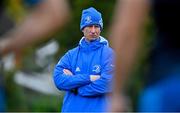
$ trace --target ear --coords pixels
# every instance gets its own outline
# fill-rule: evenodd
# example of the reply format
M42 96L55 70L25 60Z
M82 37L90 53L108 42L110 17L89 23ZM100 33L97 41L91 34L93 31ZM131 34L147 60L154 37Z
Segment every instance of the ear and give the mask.
M84 32L84 27L82 30L83 34Z

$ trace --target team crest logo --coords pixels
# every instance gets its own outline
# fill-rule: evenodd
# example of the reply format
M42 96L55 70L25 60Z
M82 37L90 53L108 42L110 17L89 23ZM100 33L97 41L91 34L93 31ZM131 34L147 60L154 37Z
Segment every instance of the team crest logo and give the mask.
M77 66L75 71L77 72L80 72L80 68L78 67Z
M87 16L85 19L85 23L88 24L92 22L91 16Z
M98 73L100 73L101 69L101 66L99 65L95 65L94 64L93 69L92 71Z

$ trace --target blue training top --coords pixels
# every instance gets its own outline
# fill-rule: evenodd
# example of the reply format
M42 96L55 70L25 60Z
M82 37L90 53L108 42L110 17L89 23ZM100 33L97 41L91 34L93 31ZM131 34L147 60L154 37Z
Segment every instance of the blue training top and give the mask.
M102 37L96 40L91 42L87 42L84 37L79 41L79 46L67 52L61 59L56 66L54 70L54 80L55 84L59 90L63 90L66 91L66 92L63 103L62 112L103 112L107 111L107 105L109 102L109 96L106 94L111 92L112 90L111 84L113 75L114 63L113 65L114 54L113 50L108 46L108 42ZM98 80L94 81L95 82L90 81L90 75L98 75L102 76ZM63 74L63 69L67 69L71 71L74 75L70 76ZM76 92L73 92L74 89L76 89Z

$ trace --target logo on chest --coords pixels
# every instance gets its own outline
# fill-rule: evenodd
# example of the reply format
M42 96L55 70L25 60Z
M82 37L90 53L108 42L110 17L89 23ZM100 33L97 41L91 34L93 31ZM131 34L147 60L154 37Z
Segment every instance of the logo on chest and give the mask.
M81 71L79 67L76 67L76 70L74 71L79 72Z
M94 65L92 71L96 73L100 73L101 71L101 66L99 65Z

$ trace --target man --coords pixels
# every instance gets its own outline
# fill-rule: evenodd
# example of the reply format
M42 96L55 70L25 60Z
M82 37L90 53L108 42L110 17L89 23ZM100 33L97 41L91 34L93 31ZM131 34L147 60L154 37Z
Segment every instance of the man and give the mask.
M179 0L151 0L151 3L147 0L134 0L136 1L128 0L122 0L118 4L114 25L113 24L111 36L112 34L115 50L117 52L116 67L115 86L113 94L113 100L112 111L124 111L126 105L124 105L126 102L124 97L119 93L122 93L125 86L126 80L128 76L132 71L135 62L138 55L137 53L141 44L141 31L150 8L152 9L153 19L155 23L156 31L156 42L153 46L149 59L149 64L146 83L145 87L140 96L138 110L142 112L180 112L180 83L180 59L179 61L180 54L180 43L179 36L180 16L180 4Z
M67 52L61 59L56 66L54 70L54 80L56 87L60 90L66 91L64 99L62 108L62 112L103 112L107 111L106 107L109 102L109 95L107 94L111 92L111 83L113 75L113 67L114 69L113 60L114 54L112 49L108 45L108 41L101 36L100 35L101 31L103 28L103 23L101 13L92 7L87 9L83 10L81 19L80 28L84 35L80 41L77 47Z
M31 13L26 16L20 24L16 27L10 30L10 28L13 26L9 23L12 21L9 21L5 14L4 15L5 9L4 5L5 0L1 0L0 3L0 18L1 22L0 31L0 66L2 69L2 64L1 57L11 52L17 53L17 51L20 51L26 47L31 46L33 44L46 39L46 38L50 38L50 34L54 33L57 30L61 28L68 19L69 15L69 9L67 4L65 0L21 0L29 4L33 4L33 9ZM3 71L1 68L0 70L0 112L5 111L6 111L6 104L4 86L4 79L2 75Z

